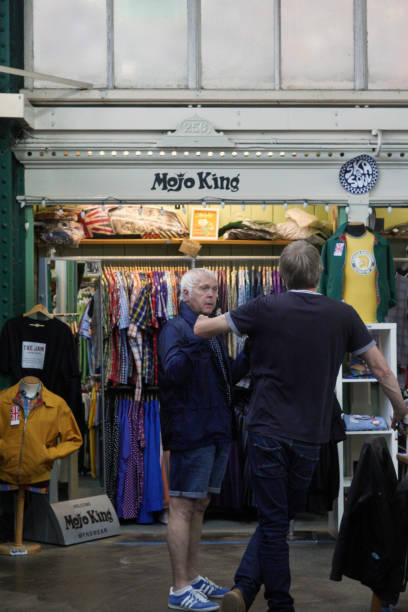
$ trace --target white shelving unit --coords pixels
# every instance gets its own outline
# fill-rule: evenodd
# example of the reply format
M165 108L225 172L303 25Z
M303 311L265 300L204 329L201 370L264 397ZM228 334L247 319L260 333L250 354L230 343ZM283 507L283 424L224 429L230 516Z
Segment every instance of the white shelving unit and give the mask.
M329 515L329 532L333 535L337 535L344 509L345 499L352 480L355 464L359 457L361 449L365 441L371 437L381 435L385 438L397 473L397 461L396 457L398 446L397 433L391 429L391 421L393 412L392 405L381 389L375 378L365 378L351 379L343 376L343 368L341 366L336 385L336 395L342 409L353 414L366 414L384 417L389 430L377 431L348 431L346 440L338 444L340 480L339 493L338 499L334 509ZM396 376L397 370L396 323L367 324L368 330L373 333L379 348L386 359L392 371ZM346 393L348 397L348 402L346 402Z

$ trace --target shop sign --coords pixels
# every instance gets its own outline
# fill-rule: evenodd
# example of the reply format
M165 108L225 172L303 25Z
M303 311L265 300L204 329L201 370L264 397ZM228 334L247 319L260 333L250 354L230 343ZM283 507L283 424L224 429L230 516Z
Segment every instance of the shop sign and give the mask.
M154 174L154 179L151 187L151 191L159 190L169 192L178 192L195 188L199 190L229 191L234 193L239 191L240 177L239 173L232 176L224 175L220 175L214 172L208 171L198 171L191 174L183 172L172 174L165 172L159 172Z
M118 535L120 530L119 522L116 513L110 500L106 495L100 495L87 498L78 499L55 503L51 505L52 510L58 523L60 534L60 543L67 545Z

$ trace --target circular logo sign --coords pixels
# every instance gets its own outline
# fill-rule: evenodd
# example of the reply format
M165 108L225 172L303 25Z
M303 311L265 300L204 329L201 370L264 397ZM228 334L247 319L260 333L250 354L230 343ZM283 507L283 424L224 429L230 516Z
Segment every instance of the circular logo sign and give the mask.
M351 261L351 265L354 271L361 275L367 275L371 273L374 269L375 265L375 260L373 254L366 250L359 250L352 254Z
M369 192L376 184L378 177L378 167L376 161L371 156L363 154L350 160L341 166L339 174L339 179L342 186L347 192L354 194L363 194Z

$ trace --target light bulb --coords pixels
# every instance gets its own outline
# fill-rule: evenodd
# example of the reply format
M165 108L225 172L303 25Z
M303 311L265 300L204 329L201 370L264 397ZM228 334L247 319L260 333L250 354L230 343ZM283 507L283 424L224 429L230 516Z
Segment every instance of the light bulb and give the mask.
M325 211L328 212L329 212L329 206L327 203L325 206Z
M105 210L105 205L106 204L102 203L101 207L104 212Z
M20 203L21 210L22 209L26 206L26 204L25 199L24 201L23 199Z
M225 207L225 202L223 199L220 204L221 204L221 208L224 209Z
M161 207L160 212L161 215L164 215L164 211L163 207Z
M283 202L285 203L283 205L285 210L289 209L288 208L288 206L287 202Z
M143 214L143 208L141 204L138 211L138 212L140 216Z
M58 215L61 216L63 215L63 209L60 207L58 210Z
M186 214L186 209L184 205L182 207L182 213L185 214Z
M80 215L83 220L85 217L85 211L83 210L82 209Z
M307 201L305 200L303 203L303 208L306 209L308 205Z
M202 201L202 207L205 208L206 208L206 203L204 199Z
M371 206L370 207L369 205L368 210L369 215L371 215L373 212L373 210Z
M264 201L262 204L262 210L265 211L266 209L266 204Z
M122 209L122 202L120 201L118 205L118 209Z
M41 202L41 206L44 207L46 206L46 202L45 198L42 198Z
M390 206L388 206L387 210L388 214L391 214L392 211L392 207Z
M29 222L25 222L24 225L24 226L26 232L28 231L30 226Z
M345 208L345 212L348 216L350 209L350 208L351 207L347 206Z

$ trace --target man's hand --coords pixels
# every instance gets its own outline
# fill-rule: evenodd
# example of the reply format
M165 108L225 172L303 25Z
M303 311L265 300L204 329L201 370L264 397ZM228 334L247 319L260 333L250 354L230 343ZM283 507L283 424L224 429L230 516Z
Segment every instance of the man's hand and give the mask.
M225 315L221 315L211 318L203 315L199 315L194 326L194 333L199 336L203 338L209 338L219 334L225 333L229 331L229 326L226 320Z

